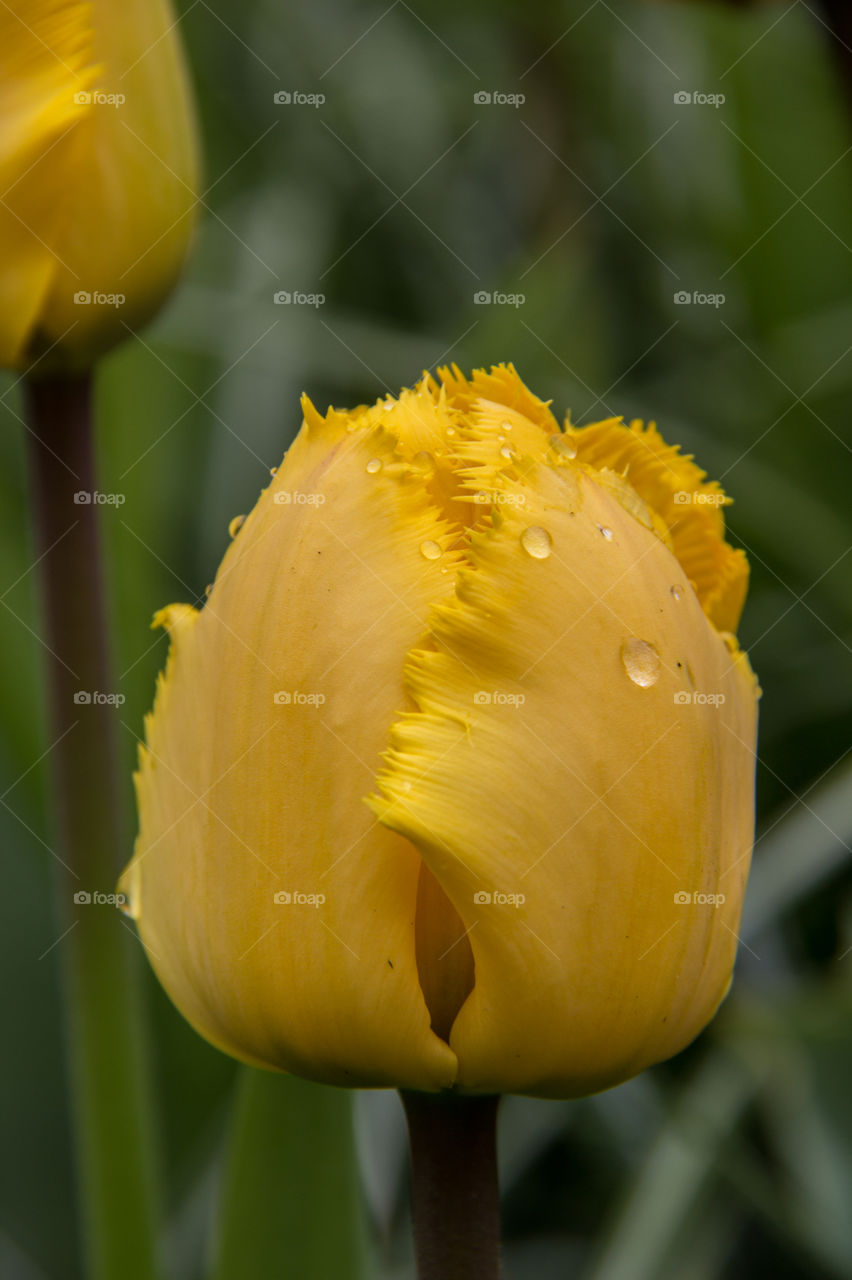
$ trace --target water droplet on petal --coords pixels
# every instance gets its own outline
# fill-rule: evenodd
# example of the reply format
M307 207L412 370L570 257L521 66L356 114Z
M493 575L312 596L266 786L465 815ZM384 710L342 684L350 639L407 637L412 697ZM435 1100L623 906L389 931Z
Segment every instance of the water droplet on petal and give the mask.
M521 545L526 553L533 558L541 560L548 558L552 551L552 538L548 531L540 526L529 526L523 532L520 539Z
M639 687L649 687L656 683L659 676L661 665L661 657L652 643L632 637L625 640L621 647L621 660L630 679Z
M423 557L429 560L436 560L440 558L442 554L442 550L439 544L433 540L425 540L420 545L420 552Z
M378 458L371 458L366 464L365 469L367 473L374 474L378 472L382 469L382 461Z
M500 448L500 455L505 458L510 459L515 456L514 452L510 446L505 445Z
M575 458L577 455L577 450L575 446L561 434L550 436L549 443L550 447L559 455L569 458Z
M213 589L213 583L208 583L205 589L205 597L209 597Z
M125 894L120 894L117 904L119 910L126 916L135 920L135 912L131 902L129 896Z
M419 451L413 455L412 464L420 470L425 471L430 471L434 469L434 458L428 451Z
M675 600L680 600L683 595L683 589L680 585L676 584L671 586L670 593Z
M238 515L231 520L228 527L229 536L233 539L240 530L245 520L245 515Z
M503 430L507 431L511 431L513 428L513 424L507 420L503 420L500 425Z
M607 540L613 540L613 533L611 529L605 526L597 525L598 528L602 536Z
M389 412L393 410L395 406L395 402L392 400L384 402L383 406L384 412Z
M270 468L269 473L271 477L275 477L277 473L278 468L277 467L274 467Z
M451 426L447 426L445 434L448 436L454 436L456 433L455 428Z

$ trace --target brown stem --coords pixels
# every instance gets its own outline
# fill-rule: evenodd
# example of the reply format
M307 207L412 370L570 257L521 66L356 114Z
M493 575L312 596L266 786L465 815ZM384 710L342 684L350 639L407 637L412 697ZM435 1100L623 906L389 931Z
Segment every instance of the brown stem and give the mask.
M821 13L824 24L831 37L830 41L832 54L846 98L848 108L852 108L852 10L848 0L817 0L817 10Z
M419 1280L499 1280L499 1195L496 1153L496 1117L499 1097L434 1094L401 1091L408 1125L412 1162L412 1198L416 1257Z
M110 899L125 848L117 775L118 707L107 698L116 693L110 663L93 455L91 376L54 376L27 385L28 437L37 568L43 601L47 700L50 713L50 748L59 918L57 942L50 952L62 965L69 1074L87 1275L92 1280L153 1280L158 1271L155 1248L155 1185L151 1112L146 1088L144 1047L136 984L135 943Z

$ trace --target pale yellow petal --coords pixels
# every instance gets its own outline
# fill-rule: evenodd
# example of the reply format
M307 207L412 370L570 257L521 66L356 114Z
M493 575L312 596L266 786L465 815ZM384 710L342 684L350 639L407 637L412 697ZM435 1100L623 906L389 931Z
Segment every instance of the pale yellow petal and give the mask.
M448 1088L455 1080L456 1056L430 1028L430 1016L418 979L415 933L420 857L407 840L379 824L364 803L392 722L409 703L402 684L402 657L425 636L429 603L451 594L457 557L449 550L455 531L437 517L391 437L379 428L354 428L341 414L322 419L307 405L304 429L229 549L203 610L170 609L163 619L172 631L172 654L149 721L138 784L141 825L135 856L123 880L153 965L175 1003L206 1038L245 1060L340 1084ZM275 893L293 895L289 903L275 903Z

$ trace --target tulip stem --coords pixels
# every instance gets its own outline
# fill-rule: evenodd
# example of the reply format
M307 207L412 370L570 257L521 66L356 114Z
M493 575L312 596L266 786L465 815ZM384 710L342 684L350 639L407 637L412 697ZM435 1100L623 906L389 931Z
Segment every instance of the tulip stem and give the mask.
M498 1280L500 1223L496 1147L497 1096L465 1096L402 1091L402 1098L408 1125L412 1163L412 1201L418 1280Z
M43 636L48 710L58 919L56 941L47 954L62 965L68 1072L85 1255L84 1270L88 1280L152 1280L156 1275L153 1139L147 1093L135 942L108 896L114 892L117 869L125 850L118 777L117 706L102 697L115 692L110 663L93 450L91 375L67 375L31 381L27 387L28 438L37 562L43 605Z

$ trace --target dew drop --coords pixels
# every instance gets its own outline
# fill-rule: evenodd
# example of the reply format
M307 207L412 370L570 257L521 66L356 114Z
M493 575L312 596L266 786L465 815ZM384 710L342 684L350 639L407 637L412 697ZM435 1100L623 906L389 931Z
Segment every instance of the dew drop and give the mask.
M557 434L550 437L549 442L550 446L558 455L569 458L575 458L577 455L577 450L575 446L561 434Z
M533 558L541 560L548 558L552 551L552 539L548 531L540 526L529 526L522 532L520 540L524 551Z
M510 459L514 457L514 452L511 447L507 445L503 445L500 450L500 455L504 458Z
M447 426L445 434L448 436L454 436L456 433L455 428L451 426Z
M135 911L128 895L124 894L125 895L120 895L123 899L117 903L118 909L126 916L132 919L135 919Z
M513 428L513 424L507 420L503 420L500 425L503 430L507 431L511 431Z
M649 687L655 684L659 676L661 664L660 654L652 644L640 639L630 637L623 642L621 648L621 660L630 679L639 687Z
M277 473L278 469L277 467L271 467L269 473L271 477L275 477Z
M395 402L392 400L384 402L383 406L384 412L389 412L393 410L395 406Z
M245 515L236 515L230 522L228 528L229 536L233 539L239 532L245 520Z
M434 469L434 458L428 451L419 451L412 457L412 464L421 471L430 471Z
M613 538L613 533L611 529L605 526L597 525L598 528L601 534L606 540L611 541Z
M683 595L683 589L680 585L676 584L671 586L670 593L675 600L680 600Z
M205 589L205 597L209 597L213 589L213 583L208 583Z
M366 472L372 474L379 472L382 468L382 461L378 458L374 457L367 462L365 468Z
M420 545L420 552L422 556L428 560L436 560L440 558L442 554L442 550L439 544L433 540L425 540Z

